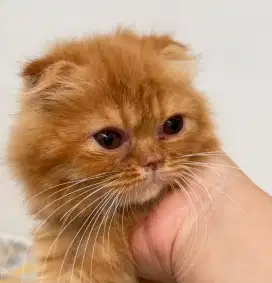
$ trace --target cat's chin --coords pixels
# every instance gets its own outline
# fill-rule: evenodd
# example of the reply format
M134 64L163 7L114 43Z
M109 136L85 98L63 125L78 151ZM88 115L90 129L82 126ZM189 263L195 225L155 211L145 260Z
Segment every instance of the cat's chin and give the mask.
M146 186L144 186L140 188L136 188L132 191L130 192L129 203L130 204L142 204L147 203L154 200L158 198L161 193L167 186L165 184L161 184L153 183Z

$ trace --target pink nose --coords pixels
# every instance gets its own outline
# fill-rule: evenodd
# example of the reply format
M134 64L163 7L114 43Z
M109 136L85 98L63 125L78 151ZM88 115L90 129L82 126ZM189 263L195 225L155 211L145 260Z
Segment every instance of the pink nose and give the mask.
M154 155L156 154L148 156L141 160L141 166L146 167L147 167L153 170L157 170L162 164L163 162L163 158L159 155Z

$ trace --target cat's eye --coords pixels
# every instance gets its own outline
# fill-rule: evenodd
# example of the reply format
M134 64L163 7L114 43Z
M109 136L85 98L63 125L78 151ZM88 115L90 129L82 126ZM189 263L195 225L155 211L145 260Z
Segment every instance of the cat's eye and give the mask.
M162 134L165 135L175 135L177 134L183 129L184 123L183 117L180 115L173 115L175 116L171 116L168 120L167 119L164 123L162 127Z
M117 130L109 129L105 129L107 130L103 130L97 133L93 136L97 143L104 148L110 150L116 149L122 145L124 141L123 134Z

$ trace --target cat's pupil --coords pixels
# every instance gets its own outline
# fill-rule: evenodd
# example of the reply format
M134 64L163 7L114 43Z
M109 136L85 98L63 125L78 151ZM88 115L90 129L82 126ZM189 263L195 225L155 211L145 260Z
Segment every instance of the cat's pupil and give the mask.
M183 117L179 115L174 115L176 116L171 117L165 122L163 126L163 130L164 134L171 135L179 133L183 127Z
M94 136L95 140L103 147L107 149L115 149L119 147L122 143L122 136L119 132L112 130L107 130L100 132Z
M104 135L103 133L104 139L104 144L107 146L111 146L114 140L114 138L112 134L110 133L105 133Z

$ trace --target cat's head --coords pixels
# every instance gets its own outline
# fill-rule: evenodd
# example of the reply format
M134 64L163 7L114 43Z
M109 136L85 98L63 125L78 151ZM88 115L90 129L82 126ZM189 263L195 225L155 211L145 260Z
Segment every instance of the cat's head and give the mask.
M31 201L36 208L60 215L74 206L76 211L89 211L86 207L95 201L95 206L107 199L120 203L142 203L156 197L164 187L188 177L189 171L184 171L195 158L194 154L216 150L217 142L206 103L201 95L194 89L192 77L195 62L184 46L174 41L168 36L140 36L128 31L118 31L117 33L58 44L44 56L27 64L22 73L25 84L21 100L21 109L10 142L9 154L11 163L19 177L23 180Z

